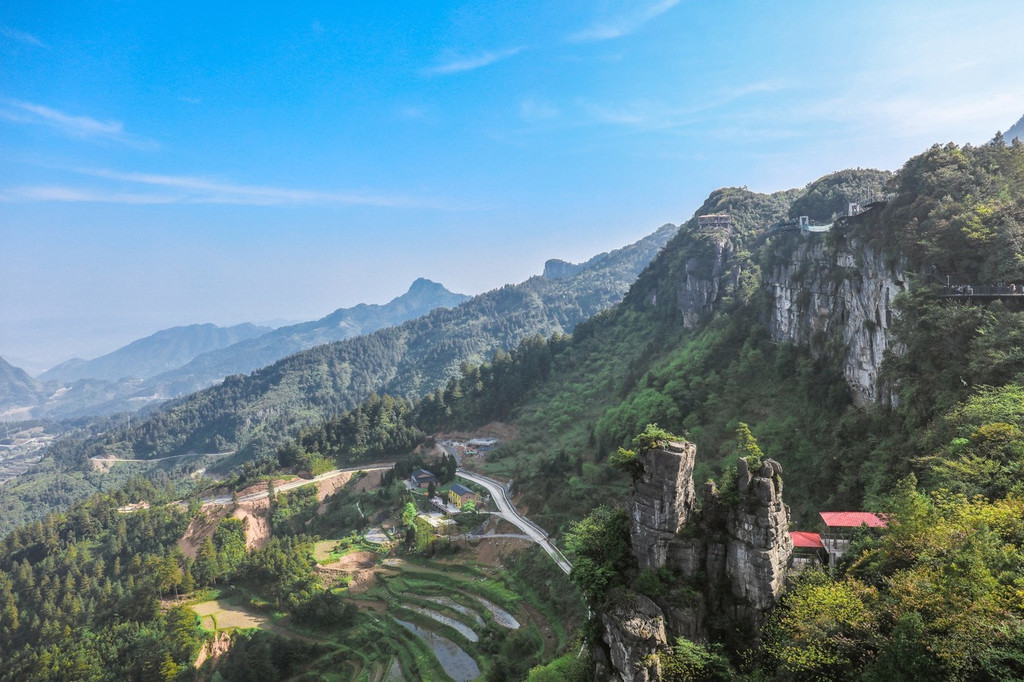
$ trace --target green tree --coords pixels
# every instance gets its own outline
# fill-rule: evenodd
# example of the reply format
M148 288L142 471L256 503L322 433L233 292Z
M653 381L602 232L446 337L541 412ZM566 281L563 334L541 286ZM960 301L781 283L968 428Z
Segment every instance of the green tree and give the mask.
M581 521L571 523L565 538L565 545L573 559L573 566L570 577L588 599L595 604L602 602L608 590L615 585L624 584L630 571L635 565L630 549L629 519L624 510L600 506Z

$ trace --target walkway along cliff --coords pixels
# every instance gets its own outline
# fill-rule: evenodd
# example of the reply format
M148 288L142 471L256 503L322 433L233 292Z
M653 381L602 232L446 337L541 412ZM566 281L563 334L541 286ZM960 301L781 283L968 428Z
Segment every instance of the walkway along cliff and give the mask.
M612 592L600 615L603 645L595 651L598 679L638 681L660 679L660 654L679 637L700 641L714 640L749 645L756 642L758 627L781 595L793 547L788 530L790 514L782 499L782 467L771 458L755 464L739 459L736 479L725 484L721 491L710 481L703 485L699 507L692 476L697 446L687 442L666 442L638 454L638 467L627 509L630 516L630 541L639 569L671 574L671 589L652 598L623 588Z

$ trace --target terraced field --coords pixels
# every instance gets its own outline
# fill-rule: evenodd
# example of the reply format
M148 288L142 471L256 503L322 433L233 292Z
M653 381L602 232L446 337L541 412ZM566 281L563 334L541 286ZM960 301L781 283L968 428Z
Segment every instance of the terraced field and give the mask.
M528 645L533 655L544 656L547 641L534 622L524 627L515 615L522 609L521 597L510 591L501 581L493 579L488 571L472 567L389 559L377 575L375 585L353 597L360 608L357 624L338 636L338 654L345 654L348 680L446 680L467 681L482 677L493 663L494 656L508 637L515 636ZM338 663L338 655L330 657Z
M379 562L372 580L334 589L348 607L344 621L333 627L304 627L286 617L259 614L215 600L194 606L208 630L255 627L280 635L316 643L323 653L309 663L301 679L319 679L381 682L388 680L455 680L460 682L483 678L494 666L508 666L508 660L534 664L551 659L564 647L561 624L546 619L539 608L511 590L494 568L460 564L390 558Z

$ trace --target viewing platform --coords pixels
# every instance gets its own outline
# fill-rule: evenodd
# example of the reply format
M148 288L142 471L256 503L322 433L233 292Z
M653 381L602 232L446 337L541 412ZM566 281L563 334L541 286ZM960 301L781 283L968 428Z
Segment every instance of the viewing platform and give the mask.
M1014 284L980 285L966 284L962 285L948 285L940 288L937 296L941 298L954 299L1000 299L1019 300L1024 299L1024 285Z

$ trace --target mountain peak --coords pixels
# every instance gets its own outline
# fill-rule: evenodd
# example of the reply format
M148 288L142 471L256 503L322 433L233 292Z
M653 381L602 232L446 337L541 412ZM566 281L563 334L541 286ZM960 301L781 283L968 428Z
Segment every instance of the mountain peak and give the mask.
M418 277L410 286L408 292L409 293L433 292L448 291L443 285L423 277Z
M1003 137L1006 144L1012 144L1014 138L1019 138L1024 142L1024 115L1016 123L1003 133Z

